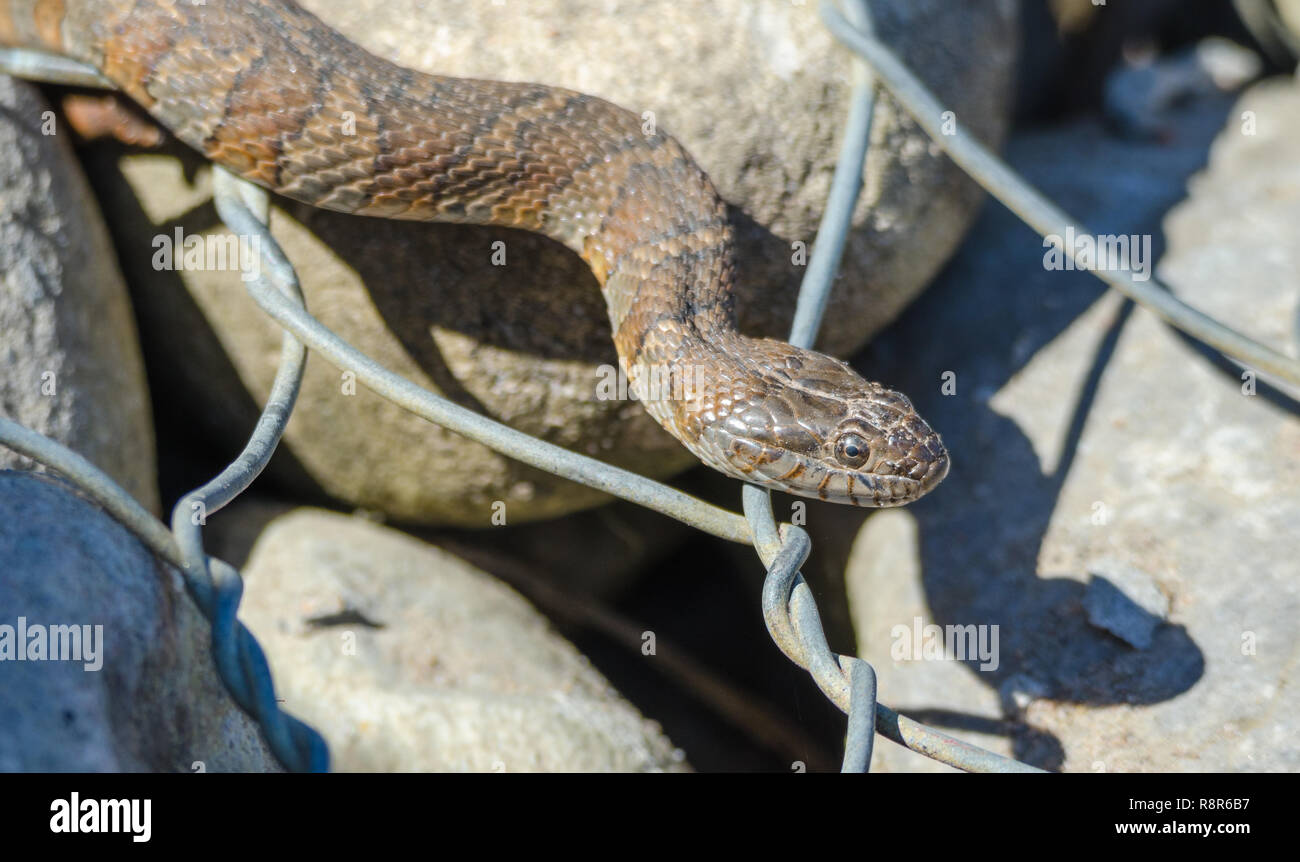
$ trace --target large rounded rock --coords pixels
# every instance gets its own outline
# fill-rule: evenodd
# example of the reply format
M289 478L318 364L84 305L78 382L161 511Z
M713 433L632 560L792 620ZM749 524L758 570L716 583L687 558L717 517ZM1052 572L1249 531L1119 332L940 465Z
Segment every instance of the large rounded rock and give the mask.
M850 54L832 42L812 4L647 2L435 3L317 0L306 5L331 24L380 55L428 72L552 83L608 97L678 136L707 170L732 206L739 240L740 312L746 331L780 336L788 329L800 276L795 243L811 244L831 180L849 95ZM597 398L598 366L616 361L597 283L576 256L549 240L515 231L374 221L312 210L281 201L272 230L300 270L310 310L353 344L408 378L542 439L662 478L693 460L633 402ZM547 517L595 504L604 498L417 420L368 393L346 394L338 370L312 362L286 444L294 463L281 459L280 473L348 502L424 523L488 525L493 501L505 502L514 521ZM154 272L150 236L220 230L208 201L208 181L196 157L126 156L120 164L124 186L108 194L126 266L139 287L143 318L177 403L188 403L192 419L233 446L270 388L279 334L249 302L234 272ZM975 188L886 97L878 102L866 180L822 342L834 353L852 353L919 292L958 241L979 198ZM1002 136L1014 51L1014 3L964 4L892 0L875 4L878 30L944 99L958 121L995 144ZM492 265L496 242L505 243L505 266Z
M103 222L54 114L31 85L0 76L0 414L63 443L99 466L146 506L156 511L159 506L149 397L130 304ZM33 463L0 445L0 467L32 468Z
M656 725L646 720L517 593L449 553L363 519L301 508L271 521L256 541L244 571L248 584L241 616L266 649L285 708L318 727L330 743L334 767L341 771L678 771L686 768L682 757Z
M220 682L211 658L209 625L186 594L179 572L155 559L128 530L56 479L21 472L0 471L0 692L0 771L171 771L279 771L254 722L236 706ZM45 640L44 660L36 660L36 642ZM58 640L59 660L52 660Z
M1047 271L1042 248L1011 215L990 211L930 296L870 349L879 369L897 376L946 439L954 466L942 489L906 510L875 515L858 537L846 571L860 647L878 668L882 701L960 735L1045 767L1073 771L1296 771L1300 708L1294 645L1300 603L1300 422L1294 401L1101 287L1090 273ZM1294 239L1300 204L1300 85L1283 79L1254 86L1234 107L1220 96L1195 102L1170 115L1177 130L1169 145L1116 140L1091 120L1015 137L1008 148L1013 166L1083 222L1159 240L1163 212L1183 196L1185 177L1211 160L1162 224L1168 247L1156 271L1176 294L1238 330L1294 354L1293 328L1300 296L1300 247ZM931 624L998 636L993 659L914 650ZM934 768L934 764L893 746L876 749L884 769ZM956 393L940 395L942 374L955 371Z

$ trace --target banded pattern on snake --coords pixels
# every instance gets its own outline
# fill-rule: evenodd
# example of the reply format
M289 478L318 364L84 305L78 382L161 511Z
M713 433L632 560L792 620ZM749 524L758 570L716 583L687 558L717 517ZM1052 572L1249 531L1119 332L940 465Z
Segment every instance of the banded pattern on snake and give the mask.
M177 137L235 173L289 198L332 210L388 218L501 225L541 232L582 255L601 284L621 365L650 414L702 461L728 475L796 494L862 506L896 506L912 501L938 484L948 472L948 452L906 397L860 377L845 362L778 341L744 336L735 327L731 233L724 204L708 178L679 143L662 132L646 134L639 116L595 97L551 86L433 76L400 67L363 50L288 0L0 0L0 44L53 51L93 65Z

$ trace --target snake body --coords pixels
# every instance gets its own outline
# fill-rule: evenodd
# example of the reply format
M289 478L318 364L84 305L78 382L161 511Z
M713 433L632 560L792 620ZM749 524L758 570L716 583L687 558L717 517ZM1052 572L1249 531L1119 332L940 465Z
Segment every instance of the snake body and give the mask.
M840 360L774 340L746 337L737 331L734 311L732 242L725 206L706 175L673 137L644 127L641 117L598 98L551 86L434 76L399 67L359 47L287 0L0 0L0 44L53 51L92 65L174 134L215 162L279 194L326 209L385 218L500 225L542 232L583 256L602 286L621 366L650 414L703 461L730 476L801 495L868 507L909 503L936 485L947 473L949 459L940 439L904 396L863 378Z

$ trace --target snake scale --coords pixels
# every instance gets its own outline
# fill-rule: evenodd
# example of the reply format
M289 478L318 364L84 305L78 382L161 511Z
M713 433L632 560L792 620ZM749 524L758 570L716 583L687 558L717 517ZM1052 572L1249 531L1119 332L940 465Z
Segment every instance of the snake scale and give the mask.
M940 439L904 396L863 378L840 360L774 340L739 334L734 313L732 240L725 207L709 179L677 141L662 132L647 133L639 116L595 97L551 86L434 76L403 68L365 51L289 0L0 0L0 44L53 51L94 66L178 138L242 177L292 199L332 210L386 218L499 225L541 232L582 255L601 284L621 365L648 412L702 461L730 476L800 495L862 506L897 506L914 500L938 484L948 471L948 455Z

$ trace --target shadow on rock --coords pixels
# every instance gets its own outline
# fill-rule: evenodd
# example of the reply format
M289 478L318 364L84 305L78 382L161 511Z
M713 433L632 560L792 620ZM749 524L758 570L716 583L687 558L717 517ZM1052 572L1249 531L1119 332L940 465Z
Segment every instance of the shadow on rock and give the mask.
M937 692L899 677L880 659L890 653L879 632L912 625L913 607L872 580L862 613L872 622L868 648L882 669L881 699L910 716L947 728L1010 737L1014 756L1049 769L1065 763L1061 741L1024 720L1027 706L1038 699L1092 706L1162 703L1190 690L1205 673L1205 654L1184 627L1166 621L1160 610L1132 599L1132 590L1109 570L1077 570L1054 562L1044 542L1053 518L1076 518L1105 526L1106 502L1098 500L1092 512L1058 512L1065 484L1089 423L1124 422L1125 416L1097 416L1093 402L1133 308L1088 273L1047 270L1042 239L999 205L991 201L972 234L932 289L854 362L867 376L908 393L921 413L942 433L953 459L952 471L938 491L906 509L915 524L925 623L947 626L999 626L998 661L982 669L978 657L962 662L997 698L936 700ZM1113 140L1094 122L1018 136L1009 149L1009 160L1027 179L1094 230L1152 236L1152 265L1163 249L1160 218L1183 194L1187 177L1205 164L1208 143L1223 122L1226 100L1211 100L1187 108L1180 118L1179 145L1168 147ZM813 583L835 650L845 646L843 574L863 516L822 506L808 512L815 554L803 571ZM1116 566L1131 566L1124 548L1115 548ZM888 569L876 577L908 577ZM1000 707L1000 719L979 715Z

